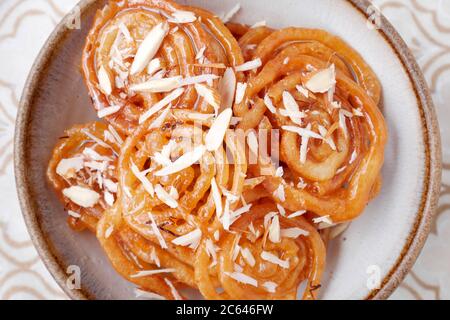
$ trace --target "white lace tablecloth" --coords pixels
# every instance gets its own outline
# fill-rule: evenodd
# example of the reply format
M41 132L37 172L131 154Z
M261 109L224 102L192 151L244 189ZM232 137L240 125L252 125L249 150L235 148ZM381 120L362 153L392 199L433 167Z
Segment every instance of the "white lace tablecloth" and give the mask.
M19 207L15 187L13 168L13 141L15 118L22 89L29 71L36 56L50 33L61 18L74 7L78 0L0 0L0 205L0 299L66 299L65 295L42 264L28 236ZM450 128L447 124L450 120L450 30L450 0L377 0L373 1L396 27L410 47L422 68L432 92L441 127L444 165L442 193L438 213L428 240L422 253L410 274L392 297L396 299L450 299L450 251L448 247L450 240Z

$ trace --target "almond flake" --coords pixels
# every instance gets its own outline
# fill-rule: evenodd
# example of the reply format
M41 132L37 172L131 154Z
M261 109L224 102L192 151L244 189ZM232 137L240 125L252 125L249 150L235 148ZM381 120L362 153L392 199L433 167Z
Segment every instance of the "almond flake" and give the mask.
M165 268L167 269L163 269L145 270L139 271L135 274L129 276L132 278L135 278L151 276L156 274L167 273L171 273L176 272L176 269L170 268Z
M184 235L176 238L171 241L173 244L181 246L187 246L195 250L197 247L200 241L202 234L201 229L197 229Z
M155 192L153 186L149 180L147 179L145 171L143 172L140 171L136 165L132 162L131 163L131 170L132 172L135 176L142 184L145 190L153 197Z
M225 200L225 204L222 217L222 223L224 230L226 230L228 231L231 224L230 208L230 202L228 198Z
M291 119L293 122L299 125L301 124L301 120L304 116L304 115L301 111L300 113L299 107L295 99L288 91L284 91L282 95L283 102L284 108L285 106L286 113Z
M263 287L266 288L267 291L271 293L275 293L278 286L275 282L267 281L262 284Z
M161 59L157 58L153 58L148 65L147 70L147 72L150 76L155 74L157 71L161 70L162 66L161 63Z
M219 109L220 109L220 103L221 99L218 94L206 86L198 83L195 83L195 88L198 95L204 98L206 102L212 106L217 114Z
M297 211L287 216L289 217L286 218L292 219L290 218L294 218L300 216L301 216L306 213L306 210L301 210Z
M169 22L174 23L178 23L180 24L185 23L189 23L194 22L197 18L195 14L193 12L180 10L177 10L172 13L172 17L168 19Z
M113 193L117 193L118 185L118 183L116 183L109 179L104 179L104 184L107 189L111 192Z
M287 269L289 268L289 260L283 260L279 258L275 255L266 251L262 251L261 254L261 258L264 260L280 266L281 267Z
M274 196L278 198L281 201L285 201L285 195L284 186L280 183L278 187L274 192Z
M269 231L268 235L269 239L272 243L279 243L281 240L281 235L280 228L279 219L278 215L275 215L272 219L271 223L269 227Z
M205 49L206 51L206 46L203 46L197 53L195 59L198 60L202 59L204 57Z
M153 115L169 104L173 101L180 97L184 90L183 88L177 88L155 104L148 110L140 116L139 121L140 124L144 122Z
M160 200L171 208L176 208L179 206L178 205L177 201L170 196L168 192L166 192L164 188L159 184L158 183L155 187L155 191L156 195Z
M346 123L346 113L342 111L344 110L342 109L340 110L339 111L339 125L343 132L346 139L348 136L348 131Z
M303 236L308 236L309 234L309 232L300 228L296 227L292 228L282 229L281 232L281 237L289 238L293 238L295 239L302 235Z
M171 293L175 300L183 300L183 299L173 284L169 279L165 278L164 280L171 290Z
M110 237L114 230L114 226L112 225L110 226L109 226L105 232L104 236L106 239Z
M104 66L101 66L99 70L98 71L98 77L100 89L103 90L101 91L107 95L110 95L112 92L112 85L110 77Z
M97 114L99 118L103 118L107 116L111 115L117 112L121 109L121 106L119 105L114 105L116 106L112 106L104 108L100 110L99 110Z
M105 191L104 194L104 198L105 202L109 205L107 206L113 206L114 202L114 197L109 191Z
M282 166L281 166L277 168L275 172L275 177L282 177L284 174L284 170Z
M97 137L89 132L88 130L84 129L82 129L82 132L91 139L99 145L105 148L108 148L114 150L112 147Z
M242 248L240 252L246 263L252 267L254 267L256 263L256 261L253 255L249 249L247 248Z
M279 212L281 216L285 216L286 215L286 211L285 210L281 205L277 203L276 205Z
M68 210L68 215L75 218L81 218L81 214L80 214L77 212L70 210Z
M356 160L357 156L357 154L356 150L354 150L351 155L351 157L349 161L350 164L354 162Z
M132 65L131 66L130 74L134 75L144 70L145 68L153 58L159 49L163 41L169 30L169 25L165 22L157 25L149 32L139 47L136 54Z
M150 219L151 223L151 227L153 232L157 238L160 245L162 249L167 249L168 247L163 236L162 235L157 225L152 213L149 212L148 215Z
M142 290L138 289L135 289L135 294L136 298L144 298L154 300L166 300L166 298L160 295L155 293Z
M297 85L296 87L297 91L307 98L309 97L309 91L307 89L300 85Z
M331 219L329 215L325 215L327 216L322 216L315 218L312 219L314 223L318 224L321 223L325 223L329 225L333 225L333 221Z
M169 105L154 121L150 124L149 129L153 129L161 127L169 114L171 109L171 105Z
M233 68L227 68L224 73L223 77L219 80L218 90L221 96L221 104L224 109L230 108L233 106L233 102L235 94L236 86L236 77Z
M276 109L275 106L274 106L272 101L268 94L266 94L264 98L264 102L266 106L271 113L276 113Z
M173 199L177 200L179 199L179 195L178 191L174 186L170 186L169 194Z
M130 91L145 92L156 93L169 92L179 87L181 82L182 78L181 76L177 76L173 77L158 79L152 79L146 82L130 86Z
M246 62L243 64L235 67L235 71L238 72L242 72L251 70L259 68L262 64L262 62L260 58L259 58Z
M83 163L84 161L82 157L76 157L72 158L62 159L58 164L56 168L56 173L61 176L63 177L70 178L74 176L74 174L83 168Z
M252 25L251 28L251 29L254 28L265 26L266 26L266 21L264 20L260 21L259 21Z
M354 115L356 116L363 117L364 115L362 111L359 109L355 108L352 110Z
M283 64L286 65L289 63L290 58L288 57L287 57L283 60Z
M235 14L239 11L241 7L240 3L237 3L230 11L223 16L222 21L224 24L230 21Z
M79 186L73 186L62 190L63 194L73 202L78 205L85 208L89 208L97 204L101 196L96 192L90 189Z
M186 153L180 157L170 165L163 168L156 172L155 171L155 176L164 176L172 174L180 171L191 166L201 159L201 158L206 151L206 147L202 145L195 148L191 151Z
M108 131L112 134L116 141L119 145L123 144L124 141L123 140L119 134L118 133L113 126L109 125L108 126Z
M247 83L238 82L237 84L235 98L235 102L236 104L240 104L242 102L245 95L246 90L247 86Z
M219 79L219 76L214 74L202 74L200 75L187 77L181 80L180 83L181 86L193 85L193 84L206 82L208 83L214 80Z
M217 217L220 218L222 214L222 200L219 189L216 182L215 178L213 177L211 181L211 191L213 199L215 205L216 213Z
M314 93L324 93L328 91L336 85L336 80L335 67L333 63L329 68L322 70L318 72L308 80L305 84L306 88Z
M224 138L227 130L229 126L232 115L232 109L228 108L221 112L211 126L205 138L205 143L207 151L216 151L223 143Z
M228 272L224 272L226 275L235 280L241 283L242 283L254 286L254 287L258 287L258 283L257 280L243 273L239 272L231 272L233 273Z
M121 32L129 42L133 42L134 41L129 31L129 30L126 25L122 22L119 24L119 28Z
M318 129L320 134L330 147L332 150L336 151L337 149L333 139L331 136L327 138L328 130L324 127L322 125L318 125Z

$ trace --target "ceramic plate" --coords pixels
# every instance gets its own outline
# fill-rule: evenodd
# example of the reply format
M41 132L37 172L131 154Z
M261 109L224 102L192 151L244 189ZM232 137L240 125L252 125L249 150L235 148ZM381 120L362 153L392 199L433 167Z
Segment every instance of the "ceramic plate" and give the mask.
M369 205L365 211L328 249L327 269L321 291L321 299L346 299L385 298L389 296L410 269L425 241L437 201L440 182L440 142L437 122L428 90L416 62L404 43L389 23L375 12L367 1L303 0L241 0L242 9L234 18L249 25L265 19L268 25L278 28L296 26L324 29L341 37L360 53L378 75L383 87L383 111L390 129L383 175L384 181L381 194ZM76 123L86 122L96 118L79 70L82 48L96 10L104 5L105 1L86 0L80 2L81 29L69 29L69 16L58 26L42 50L30 74L22 99L17 121L15 144L15 160L17 184L23 213L32 238L44 262L57 281L70 297L76 299L134 299L133 287L114 272L93 236L87 233L78 234L68 228L63 207L46 181L45 172L52 148L65 129ZM229 11L238 0L193 0L180 2L204 7L218 14ZM72 265L81 267L81 290L71 290L66 286L67 268ZM381 30L369 28L368 17L380 23ZM379 274L381 281L381 288L372 288L372 281Z

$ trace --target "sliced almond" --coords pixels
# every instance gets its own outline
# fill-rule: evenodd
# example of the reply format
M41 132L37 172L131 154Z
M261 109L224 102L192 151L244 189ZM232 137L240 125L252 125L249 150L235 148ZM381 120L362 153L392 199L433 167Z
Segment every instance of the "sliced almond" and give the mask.
M121 109L121 106L119 105L115 105L117 106L112 106L104 108L98 111L98 113L97 113L99 118L103 118L107 116L109 116L117 112Z
M259 68L262 64L262 62L260 58L259 58L246 62L243 64L235 67L235 71L238 72L242 72L251 70Z
M173 90L176 88L180 87L182 76L176 76L174 77L158 79L153 79L143 83L137 84L130 86L130 91L146 92L155 93L168 92Z
M201 229L197 229L184 235L176 238L171 241L173 244L181 246L187 246L193 248L191 249L196 249L200 241L202 234Z
M300 236L308 236L309 234L309 232L303 229L297 227L293 227L293 228L282 229L281 232L281 237L289 238L293 238L295 239L299 237Z
M247 83L238 82L237 84L236 91L235 103L238 104L239 104L242 102L246 92L247 84Z
M232 107L235 94L236 86L236 76L234 72L233 68L227 68L225 71L223 76L219 82L219 89L218 89L222 99L221 100L221 104L224 109Z
M232 115L232 109L228 108L221 112L215 120L208 132L205 138L205 143L207 151L216 151L223 143L224 138L227 130L229 126Z
M139 120L139 124L144 122L149 118L173 101L180 97L184 90L183 88L177 88L155 104L148 110L140 116Z
M163 41L169 30L169 26L168 23L164 22L155 26L147 35L139 47L136 54L130 70L130 74L134 75L143 71L158 51Z
M109 95L112 93L112 82L108 73L104 66L101 66L98 71L98 79L100 88L104 94Z
M83 187L79 186L73 186L63 190L63 195L70 199L73 202L81 207L88 208L92 207L97 204L101 196L96 192L88 188Z
M270 112L275 114L276 112L276 107L274 106L272 101L268 94L267 93L264 97L264 102L266 106Z
M281 232L280 228L279 219L278 215L275 215L272 219L269 229L269 233L268 234L269 240L273 243L279 243L281 240Z
M208 87L204 85L197 83L195 83L195 88L198 95L204 98L206 102L212 106L216 112L217 115L219 108L220 110L220 103L221 99L219 94Z
M196 16L193 12L189 11L180 10L176 10L171 14L171 18L168 19L169 22L176 23L181 23L179 24L186 23L190 23L196 21L197 17Z
M336 78L335 67L333 63L329 68L321 70L312 76L305 84L306 88L314 93L324 93L328 91L333 88L336 83Z
M155 176L164 176L172 174L180 171L191 166L201 159L201 158L206 151L206 147L202 145L195 148L191 151L186 153L179 158L168 166L167 166L156 172L155 171Z
M154 189L157 197L164 203L170 207L171 208L177 208L178 206L178 202L170 196L170 194L159 184L157 184Z
M76 172L77 172L83 168L84 159L81 157L76 157L72 158L62 159L58 164L56 168L56 173L61 176L63 177L70 178L74 176Z
M283 260L271 253L266 251L262 251L261 254L261 258L264 260L269 262L280 266L283 268L289 268L289 260Z
M147 69L147 73L150 75L152 75L156 73L158 71L162 69L161 60L162 59L157 58L153 58L148 65Z

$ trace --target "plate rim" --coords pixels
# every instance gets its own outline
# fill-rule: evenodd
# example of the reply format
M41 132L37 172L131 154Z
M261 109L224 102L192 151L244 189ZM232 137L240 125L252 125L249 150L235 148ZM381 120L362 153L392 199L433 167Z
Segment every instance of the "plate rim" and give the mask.
M364 299L387 299L399 285L411 269L423 247L431 227L431 223L434 218L439 197L441 181L442 157L440 132L437 118L430 91L420 68L408 47L397 31L381 13L381 28L377 30L382 36L398 57L415 93L422 122L422 136L424 140L425 164L425 171L422 194L415 221L401 252L393 266L382 281L379 289L374 289ZM61 21L55 28L43 46L31 69L23 90L17 113L14 140L14 168L16 185L20 206L25 223L32 241L41 259L49 272L69 298L74 299L85 300L90 298L89 293L85 292L83 288L79 290L70 290L66 285L69 276L64 272L63 264L52 251L52 244L46 240L45 235L41 229L37 213L37 209L30 194L27 174L26 160L30 117L34 98L39 84L39 80L49 61L55 48L66 33L73 31L66 27L71 18L70 12ZM358 12L368 19L370 15L368 9L373 5L367 0L344 0ZM82 15L98 0L82 0L76 5Z

